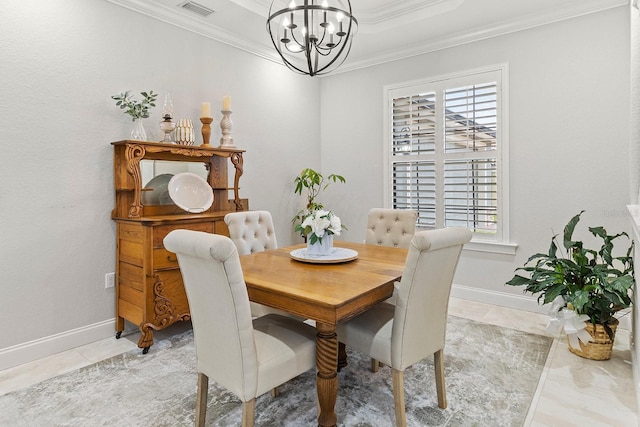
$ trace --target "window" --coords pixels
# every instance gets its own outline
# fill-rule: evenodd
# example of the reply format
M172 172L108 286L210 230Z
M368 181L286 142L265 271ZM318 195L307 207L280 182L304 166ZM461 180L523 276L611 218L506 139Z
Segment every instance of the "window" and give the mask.
M477 71L462 75L433 79L385 88L387 102L385 151L388 159L386 197L393 208L418 210L418 228L436 228L463 226L474 231L474 242L508 243L506 139L504 112L506 96L502 81L506 72L506 66L495 70Z

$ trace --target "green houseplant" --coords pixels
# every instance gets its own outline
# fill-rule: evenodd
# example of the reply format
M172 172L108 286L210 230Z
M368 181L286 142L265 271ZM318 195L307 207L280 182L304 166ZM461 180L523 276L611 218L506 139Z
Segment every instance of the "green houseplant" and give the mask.
M331 174L325 177L321 173L309 168L305 168L301 172L294 180L295 187L294 194L302 195L304 190L306 193L306 202L305 207L295 214L292 220L295 230L305 237L313 233L311 237L314 241L318 240L318 237L311 227L312 217L317 216L319 221L321 216L329 221L333 218L333 225L331 234L342 229L347 229L340 223L340 219L336 217L332 212L327 212L320 215L315 215L315 212L324 210L324 206L317 198L321 192L325 190L331 183L346 182L343 176L335 174ZM328 225L324 229L329 229ZM318 228L314 225L313 229ZM339 227L335 225L339 223Z
M599 250L586 248L582 241L573 240L573 233L584 210L570 219L564 228L562 244L563 252L557 241L557 235L553 236L547 253L537 253L531 256L524 265L515 271L525 271L526 275L517 274L505 284L513 286L525 286L525 291L538 296L538 302L544 304L553 304L552 316L585 320L587 324L586 328L589 333L598 326L603 329L612 345L618 320L613 316L620 310L630 307L635 283L632 258L633 242L630 242L623 256L613 256L614 240L629 236L624 232L609 236L603 227L588 227L592 235L603 240ZM588 357L573 350L570 342L570 351Z

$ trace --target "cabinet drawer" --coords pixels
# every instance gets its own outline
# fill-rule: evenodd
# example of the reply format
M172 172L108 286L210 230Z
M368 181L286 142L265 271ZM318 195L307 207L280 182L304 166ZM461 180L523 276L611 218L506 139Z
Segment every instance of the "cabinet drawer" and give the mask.
M175 268L179 268L176 254L169 251L163 248L153 248L153 270L162 270Z
M176 229L187 229L196 231L200 231L210 233L214 233L214 224L213 220L208 222L198 223L187 223L172 225L165 225L154 227L153 232L153 248L159 248L163 247L163 240L166 235L170 232Z
M227 224L222 220L216 220L214 224L214 230L215 234L223 235L229 237L231 237L230 236Z

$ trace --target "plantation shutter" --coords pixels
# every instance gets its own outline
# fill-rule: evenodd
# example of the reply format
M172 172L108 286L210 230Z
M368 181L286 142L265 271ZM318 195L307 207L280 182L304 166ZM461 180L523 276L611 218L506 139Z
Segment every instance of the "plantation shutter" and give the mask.
M391 162L392 206L401 209L414 209L419 212L418 225L430 228L457 226L468 227L477 233L496 234L498 215L498 87L496 81L488 81L451 87L446 87L452 83L444 81L435 85L434 89L411 95L395 96L391 98L392 109Z

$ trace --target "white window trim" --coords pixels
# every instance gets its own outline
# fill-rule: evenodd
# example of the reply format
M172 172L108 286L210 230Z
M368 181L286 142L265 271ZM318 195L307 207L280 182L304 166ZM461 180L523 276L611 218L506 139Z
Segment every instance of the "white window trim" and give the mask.
M501 215L499 240L491 240L483 239L481 235L474 233L472 241L466 244L464 249L469 250L514 255L518 245L510 241L510 226L509 179L510 175L509 164L509 72L508 63L501 63L490 66L472 69L459 72L436 76L405 82L387 85L383 86L383 142L383 198L385 207L392 207L392 193L390 184L391 162L391 152L389 148L392 143L392 132L390 124L392 115L392 98L391 93L400 89L421 85L426 85L445 80L459 79L474 75L495 72L500 73L500 97L501 109L499 130L500 134L500 155L498 159L498 178L499 182L498 211Z

